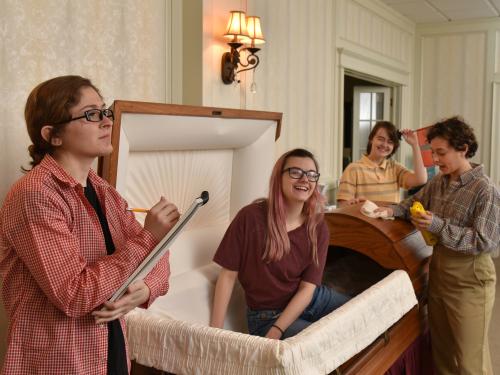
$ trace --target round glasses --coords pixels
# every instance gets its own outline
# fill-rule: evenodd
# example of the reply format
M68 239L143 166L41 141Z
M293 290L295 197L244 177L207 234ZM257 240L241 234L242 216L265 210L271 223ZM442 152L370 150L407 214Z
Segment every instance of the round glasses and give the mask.
M317 182L320 176L320 174L313 170L305 171L299 168L295 167L291 167L284 170L283 169L283 173L288 172L289 176L293 179L300 179L305 175L308 181L313 182Z
M84 118L88 121L91 122L98 122L103 121L104 117L108 118L112 120L114 119L114 114L112 110L110 109L91 109L83 112L83 115L78 117L72 118L69 120L56 123L53 124L55 125L62 124L70 122L76 120Z

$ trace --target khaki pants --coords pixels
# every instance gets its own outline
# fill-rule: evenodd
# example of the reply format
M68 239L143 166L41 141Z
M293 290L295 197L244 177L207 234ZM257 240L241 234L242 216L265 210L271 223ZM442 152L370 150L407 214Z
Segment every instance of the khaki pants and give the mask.
M488 332L495 296L495 269L490 255L486 254L476 255L464 255L446 248L439 246L434 249L429 272L429 297L428 308L433 358L437 374L469 375L492 374L491 362L488 341Z

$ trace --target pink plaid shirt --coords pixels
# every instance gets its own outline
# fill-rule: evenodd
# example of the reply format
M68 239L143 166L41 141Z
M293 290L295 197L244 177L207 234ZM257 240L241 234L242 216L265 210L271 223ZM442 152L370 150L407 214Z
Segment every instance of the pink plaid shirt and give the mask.
M82 185L65 172L52 157L46 156L41 163L17 182L8 193L0 213L0 274L3 278L2 297L9 318L8 345L2 374L107 374L107 324L96 324L90 313L100 307L128 277L157 243L154 237L137 222L132 213L126 211L127 203L108 183L91 171L89 177L95 189L107 220L116 249L112 255L107 255L103 233L96 213L85 197ZM169 265L168 253L145 279L151 293L147 306L168 290Z

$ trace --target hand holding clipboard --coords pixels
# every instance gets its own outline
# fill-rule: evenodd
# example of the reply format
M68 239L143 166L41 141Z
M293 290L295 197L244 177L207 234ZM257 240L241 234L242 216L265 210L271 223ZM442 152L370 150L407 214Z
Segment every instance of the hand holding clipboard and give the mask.
M111 302L115 301L125 294L126 291L130 284L137 280L141 280L145 278L147 274L151 271L165 253L187 223L193 216L195 214L199 207L203 206L209 199L209 194L207 191L203 191L199 197L195 199L191 205L179 219L172 229L170 230L151 252L136 269L128 279L120 286L109 300Z

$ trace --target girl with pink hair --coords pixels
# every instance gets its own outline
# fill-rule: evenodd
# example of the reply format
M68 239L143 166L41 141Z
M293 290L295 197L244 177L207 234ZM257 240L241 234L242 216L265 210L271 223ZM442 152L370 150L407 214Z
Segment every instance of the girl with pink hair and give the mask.
M323 199L317 188L319 176L318 164L312 153L303 149L294 149L281 156L274 166L270 181L269 197L255 202L241 209L230 225L214 257L214 261L222 267L216 286L210 326L222 328L234 285L237 277L243 287L248 308L247 313L248 328L250 334L276 339L282 339L293 336L311 324L346 302L348 297L321 284L329 242L328 228L323 219Z

